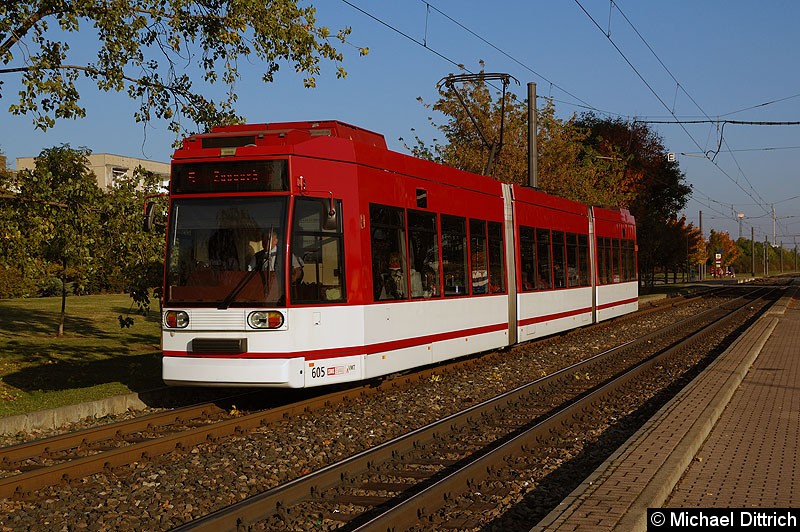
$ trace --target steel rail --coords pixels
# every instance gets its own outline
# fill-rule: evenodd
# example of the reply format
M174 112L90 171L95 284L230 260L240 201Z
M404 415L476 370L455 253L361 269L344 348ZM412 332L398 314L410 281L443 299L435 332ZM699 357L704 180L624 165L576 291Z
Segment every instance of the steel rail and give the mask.
M461 493L473 488L490 475L486 474L503 465L509 458L528 453L531 448L573 422L577 422L580 416L615 397L625 387L633 381L683 350L687 349L737 318L739 313L748 309L746 303L731 310L726 316L713 322L672 347L642 362L551 416L467 464L396 504L353 529L362 532L404 530L413 526L443 507Z
M149 460L159 455L179 449L185 449L204 442L250 430L264 424L338 400L342 400L349 392L338 391L324 396L311 398L303 401L218 422L213 425L198 427L112 450L0 479L0 497L21 496L46 486L85 477L112 468L142 460ZM112 434L137 423L133 420L85 430L74 435L66 435L1 449L3 458L29 455L37 446L48 446L52 440L58 448L66 444L72 438L79 438L88 433ZM176 417L174 412L152 415L157 419ZM208 405L200 405L201 410Z
M366 395L392 388L410 386L435 374L459 369L489 358L503 356L498 352L491 352L479 358L473 356L424 369L411 374L384 380L377 385L373 383L337 391L279 407L179 432L88 456L6 477L0 478L0 498L20 497L46 486L77 479L141 460L151 460L157 456L179 449L186 449L203 442L242 433L268 423L344 401L357 395ZM124 440L126 436L155 427L185 422L200 417L218 415L223 411L212 403L208 403L97 427L36 441L0 448L0 467L11 471L20 462L95 444L102 441ZM617 322L664 309L665 304L611 320ZM672 307L690 303L704 296L686 298L667 306ZM574 370L579 364L561 370L554 375ZM610 322L602 322L589 327L604 326ZM663 333L655 332L647 337Z
M731 301L719 306L661 329L565 368L447 417L333 464L197 519L174 529L178 531L196 530L200 531L233 530L286 512L288 508L302 501L316 498L325 490L342 482L343 478L365 472L392 456L398 456L422 446L440 432L449 432L454 427L480 421L481 417L506 405L515 403L525 396L538 393L551 387L559 380L568 379L577 371L583 371L612 357L628 352L659 337L670 334L677 329L695 324L701 319L714 323L720 323L720 313L729 311L722 308L731 305ZM745 306L752 300L741 297L736 305L737 309Z
M137 418L110 424L93 427L44 439L22 443L0 449L0 461L3 469L13 469L17 463L44 455L49 455L83 447L109 440L120 440L132 434L170 425L181 424L194 419L207 418L216 415L224 414L225 410L212 403L205 403L159 413L151 414Z
M262 425L345 401L358 395L374 394L389 388L409 386L443 370L436 367L382 382L378 385L368 384L331 392L290 404L218 422L208 426L198 427L112 450L6 477L0 478L0 498L20 497L47 486L84 477L138 461L149 460L177 449L187 449L204 442L246 432ZM142 417L142 421L130 420L36 441L0 448L0 460L6 470L18 461L33 458L43 450L50 453L81 445L84 438L96 435L115 437L117 433L131 432L131 428L144 423L145 427L157 420L170 419L181 415L181 410ZM461 360L461 364L474 364L475 360ZM199 405L200 410L209 405Z

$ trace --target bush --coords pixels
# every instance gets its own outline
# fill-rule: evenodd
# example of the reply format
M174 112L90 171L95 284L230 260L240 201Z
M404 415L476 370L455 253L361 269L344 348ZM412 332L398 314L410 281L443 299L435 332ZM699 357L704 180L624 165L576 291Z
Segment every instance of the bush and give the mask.
M0 267L0 298L15 298L28 296L35 290L35 286L33 282L22 274L18 268L12 268Z
M44 281L42 282L39 288L39 295L43 297L58 296L62 294L63 283L59 278L55 277L49 277Z

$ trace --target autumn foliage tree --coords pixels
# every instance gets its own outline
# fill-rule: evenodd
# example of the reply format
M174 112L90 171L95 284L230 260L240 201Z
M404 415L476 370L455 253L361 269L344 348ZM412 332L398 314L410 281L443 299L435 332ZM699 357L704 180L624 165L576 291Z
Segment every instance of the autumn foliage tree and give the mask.
M342 66L343 55L333 44L346 42L351 29L343 28L334 33L317 23L313 6L300 6L298 0L273 0L268 2L252 0L6 0L0 4L0 60L6 67L0 69L2 76L21 76L22 88L10 109L13 114L32 115L35 127L45 130L53 126L56 119L84 117L86 112L80 101L78 78L90 79L102 91L124 92L140 105L135 114L136 121L148 122L155 117L167 120L172 131L181 132L186 129L183 119L205 126L241 121L234 108L237 98L235 86L240 76L239 64L257 68L264 82L271 82L283 64L305 75L304 84L312 88L324 62L333 62L338 77L347 75ZM79 33L96 35L94 57L74 52L71 48ZM208 86L218 82L226 85L226 94L218 102L206 97Z
M618 119L601 118L589 113L582 117L580 124L591 131L588 140L598 152L624 161L623 174L617 181L621 187L631 193L632 199L627 205L637 221L638 252L640 279L646 284L652 283L657 270L673 271L676 263L684 264L686 260L676 260L671 250L686 250L687 227L674 226L680 210L684 208L691 193L691 187L687 184L677 162L670 159L662 138L645 123Z
M742 253L738 246L730 237L729 233L725 231L719 231L711 230L709 237L707 248L707 263L713 266L715 262L716 253L721 253L721 267L724 269L734 264L738 260Z
M451 88L441 85L439 99L433 104L421 102L427 107L444 115L446 119L441 125L430 119L434 126L443 132L446 142L429 144L417 136L412 146L406 145L414 155L475 173L483 173L490 151L480 134L490 143L499 141L502 109L503 137L504 142L490 174L500 181L519 184L528 184L528 101L519 101L512 92L506 93L504 106L501 92L479 77L475 81L465 82L459 89L469 113ZM624 161L610 152L600 153L593 144L587 141L590 131L578 124L576 117L565 120L558 118L552 101L545 98L543 108L538 111L538 187L548 193L587 203L607 205L624 205L633 199L632 190L624 184ZM477 128L470 118L470 114L476 119Z
M664 274L664 281L668 283L671 272L673 282L677 282L677 275L681 273L684 278L690 273L690 269L698 264L703 263L706 251L705 243L698 228L687 222L684 215L679 218L673 218L669 220L660 233L660 237L656 244L656 254L661 258L658 265ZM648 283L655 279L655 270L640 272Z
M557 116L552 100L545 100L538 112L538 186L546 192L570 199L596 205L628 206L636 218L639 247L639 267L646 282L652 282L656 271L685 271L702 246L699 232L678 215L688 200L691 189L675 161L670 161L662 139L646 123L617 119L601 118L591 113L562 119ZM464 108L468 107L485 137L495 140L500 136L501 110L504 106L504 146L491 174L500 181L527 184L527 103L508 93L503 107L500 91L493 95L491 86L479 77L473 81L464 83L461 92L463 103L446 85L440 89L440 99L433 104L422 103L445 116L442 124L431 121L445 135L445 142L429 145L418 137L410 148L415 155L480 174L490 153Z
M419 100L426 107L440 113L448 118L446 122L433 125L444 134L446 142L429 145L417 135L414 146L407 146L413 155L482 175L486 168L490 152L486 142L498 144L501 134L501 109L504 110L503 138L504 142L491 170L491 175L504 182L522 184L527 180L527 167L525 155L527 151L527 113L523 103L518 101L512 92L506 93L504 105L500 92L495 100L483 78L461 83L456 89L446 84L439 84L439 100L432 104ZM467 104L467 109L462 105L456 94L457 89Z
M554 105L548 100L538 115L539 128L537 135L539 150L539 186L546 192L562 197L595 205L606 205L627 206L636 198L636 191L626 180L626 157L615 145L607 144L598 145L593 141L591 128L586 127L575 115L566 121L556 118Z

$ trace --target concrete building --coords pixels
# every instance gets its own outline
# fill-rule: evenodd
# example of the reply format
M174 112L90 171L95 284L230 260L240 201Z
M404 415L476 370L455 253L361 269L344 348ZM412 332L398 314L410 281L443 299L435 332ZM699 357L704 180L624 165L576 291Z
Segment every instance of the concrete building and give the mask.
M116 180L124 176L131 176L136 167L141 166L146 169L162 176L162 185L168 185L170 170L170 164L159 162L111 154L97 153L88 156L89 166L96 176L98 185L103 190L113 186ZM16 170L19 171L34 168L35 157L21 157L16 159Z

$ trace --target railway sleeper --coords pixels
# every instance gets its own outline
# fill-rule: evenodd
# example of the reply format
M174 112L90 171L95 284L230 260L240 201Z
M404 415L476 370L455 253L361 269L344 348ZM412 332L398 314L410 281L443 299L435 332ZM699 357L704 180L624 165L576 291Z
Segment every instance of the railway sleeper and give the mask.
M389 476L397 478L416 479L427 479L434 475L437 471L425 470L405 470L393 468L394 469L385 469L382 473Z
M427 457L405 456L404 459L404 463L416 465L421 466L442 466L444 467L449 466L457 462L457 460L443 458L433 457L434 458Z
M396 482L388 482L366 481L359 484L353 484L352 487L362 489L366 491L383 491L396 493L400 493L414 486L415 484Z
M472 517L459 517L454 519L449 519L445 522L437 523L437 528L444 530L461 530L481 527L482 522Z
M338 494L329 500L329 502L344 504L350 504L367 508L373 508L386 503L394 498L390 496L364 495L344 494Z
M329 511L322 512L321 517L326 520L339 522L344 523L348 523L354 519L360 516L362 514L356 513L343 512L338 510L331 510Z

